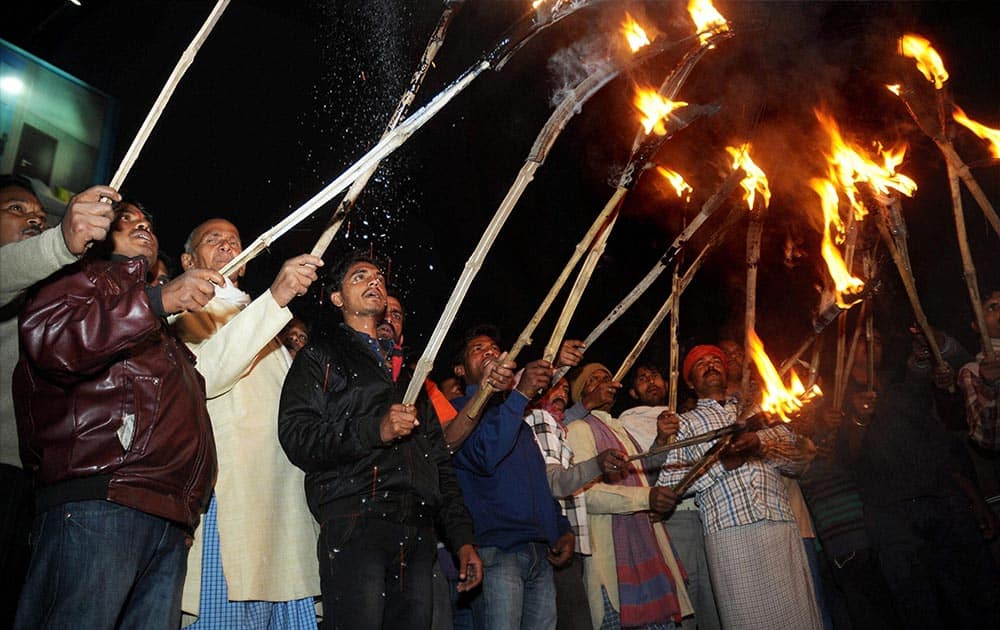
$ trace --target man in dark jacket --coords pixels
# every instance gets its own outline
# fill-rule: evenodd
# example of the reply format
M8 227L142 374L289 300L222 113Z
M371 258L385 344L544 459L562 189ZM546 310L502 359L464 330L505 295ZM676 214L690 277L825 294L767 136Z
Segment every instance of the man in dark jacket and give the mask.
M163 286L147 287L146 272L156 260L158 244L147 215L135 203L119 203L111 233L106 245L111 260L92 255L52 277L29 296L20 317L21 357L14 374L15 403L22 460L35 477L37 515L33 526L34 554L18 609L15 628L175 628L179 625L181 588L186 567L187 543L210 493L215 474L215 447L205 405L203 380L194 368L192 356L166 327L165 314L202 307L213 295L213 282L222 284L221 275L209 270L192 270Z
M405 374L393 381L391 360L392 340L380 345L376 332L387 304L383 274L371 259L354 254L340 263L331 271L331 302L340 309L344 320L328 337L299 351L285 381L279 409L279 439L291 462L306 471L305 487L310 510L322 526L318 549L323 606L328 627L356 629L373 628L426 628L430 626L432 594L431 564L436 554L434 526L437 522L448 544L459 555L461 591L476 587L482 578L481 563L474 547L472 523L461 494L437 418L425 398L416 406L399 404L409 381Z

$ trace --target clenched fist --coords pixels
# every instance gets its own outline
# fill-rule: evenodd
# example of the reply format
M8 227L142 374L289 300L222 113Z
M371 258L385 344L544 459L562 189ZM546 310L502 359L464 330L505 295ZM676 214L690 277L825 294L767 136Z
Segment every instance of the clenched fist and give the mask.
M650 488L649 501L650 510L658 513L665 514L671 512L675 507L677 503L677 496L672 488L664 486L657 486Z
M304 295L314 281L318 278L316 269L324 264L321 258L307 254L303 254L288 260L283 264L270 288L272 296L279 305L283 307L290 303L295 297Z
M540 359L530 363L526 366L518 384L517 389L530 400L534 398L541 390L547 389L551 381L554 370L551 363L543 359Z
M195 268L187 271L162 286L161 293L162 304L166 313L171 314L183 311L198 311L215 296L215 287L225 285L225 279L218 272L208 269Z
M657 435L655 439L655 445L660 446L667 444L674 435L676 435L679 429L680 419L678 415L669 409L660 413L657 418Z
M380 426L380 437L383 442L387 444L397 439L405 437L411 434L414 429L419 423L414 405L393 404L382 420Z
M114 218L114 211L111 204L100 199L105 198L118 203L122 196L115 190L107 186L94 186L79 193L70 200L63 220L60 226L65 243L70 252L76 255L82 255L91 242L99 242L105 240Z

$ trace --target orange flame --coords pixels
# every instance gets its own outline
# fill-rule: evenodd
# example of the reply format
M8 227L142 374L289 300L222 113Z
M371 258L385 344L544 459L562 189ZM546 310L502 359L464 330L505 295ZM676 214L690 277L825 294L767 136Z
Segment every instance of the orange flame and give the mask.
M981 124L969 118L961 108L954 106L953 116L954 120L967 128L979 137L989 142L991 155L996 159L1000 159L1000 130L994 129Z
M657 170L670 184L674 189L679 198L683 198L686 202L690 201L691 194L693 193L693 189L684 179L679 173L670 169L661 166L657 166Z
M751 357L755 364L762 380L762 396L761 407L764 412L779 416L786 423L791 422L789 415L801 410L805 403L822 393L820 389L814 385L807 391L793 370L791 375L790 386L786 388L777 370L766 354L762 342L752 329L747 331Z
M881 145L877 143L877 150L881 155L882 163L878 164L868 157L858 148L844 141L838 125L831 117L816 109L815 114L830 138L830 148L826 156L831 166L832 178L845 193L855 213L855 218L861 221L868 212L858 197L857 182L867 182L881 195L888 196L890 188L911 197L918 186L911 178L896 172L896 167L902 162L905 155L906 145L901 145L889 150L883 150Z
M914 34L905 34L899 41L899 53L916 61L917 67L927 80L934 83L936 89L940 90L949 77L948 73L940 56L927 39Z
M887 84L886 87L888 90L897 96L899 96L901 91L901 84Z
M729 26L727 21L716 9L710 0L689 0L687 9L699 35L699 39L703 45L707 45L711 37L717 33L729 31Z
M844 299L846 294L858 294L864 287L863 281L851 275L850 271L835 244L831 235L831 225L837 226L838 230L842 232L843 228L839 212L839 196L833 183L828 179L813 178L810 182L810 186L820 197L824 218L824 230L821 248L821 253L834 282L835 292L835 301L839 307L846 309L858 302L861 298L852 298L850 302Z
M632 51L635 52L641 48L650 44L650 41L645 31L637 21L626 11L625 20L622 24L622 31Z
M740 148L732 147L726 147L726 151L733 157L732 169L743 168L746 177L739 183L744 190L744 198L747 202L749 208L752 212L757 192L761 195L765 208L769 205L771 194L768 181L764 171L757 166L750 157L749 152L751 148L750 143L744 143Z
M658 135L666 135L666 128L662 121L674 110L687 105L689 103L671 101L661 96L656 90L647 88L638 88L634 104L643 115L642 124L646 134L654 132Z

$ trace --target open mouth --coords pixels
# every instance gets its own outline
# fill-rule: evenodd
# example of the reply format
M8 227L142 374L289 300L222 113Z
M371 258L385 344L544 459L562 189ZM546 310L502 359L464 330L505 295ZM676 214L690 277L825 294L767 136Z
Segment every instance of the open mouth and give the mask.
M153 244L154 241L152 235L148 231L142 230L133 231L130 237L134 239L144 241L149 244Z

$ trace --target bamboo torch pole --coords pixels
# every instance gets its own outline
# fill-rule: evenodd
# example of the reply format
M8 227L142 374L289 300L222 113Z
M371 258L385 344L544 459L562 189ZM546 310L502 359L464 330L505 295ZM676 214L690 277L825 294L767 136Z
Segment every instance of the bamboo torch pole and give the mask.
M687 227L677 236L664 254L654 265L646 275L611 311L589 334L584 342L588 348L651 286L673 260L684 245L710 216L719 208L732 192L744 174L743 169L734 169L715 192L703 205L701 210Z
M606 248L607 241L620 213L620 206L607 220L601 232L593 242L587 256L580 269L548 342L543 350L543 359L550 362L554 361L570 321L596 267Z
M450 0L445 3L444 10L424 51L417 69L411 79L409 85L394 110L383 134L383 138L398 126L415 98L437 53L442 46L449 27L454 17L464 4L464 0ZM375 162L355 180L331 217L328 225L313 248L311 254L319 257L323 256L370 179L377 170L380 162Z
M394 151L487 69L499 70L526 42L540 32L578 10L590 4L596 4L598 0L582 0L578 2L560 4L550 7L543 5L528 13L504 34L489 53L479 60L450 85L419 110L386 135L362 157L312 198L271 228L263 233L220 271L224 275L229 275L265 250L271 243L317 211L343 191L360 176Z
M689 267L685 271L679 283L679 293L671 293L647 326L614 375L613 380L620 382L632 367L666 317L672 310L676 299L682 294L704 262L706 258L722 241L735 224L741 219L743 213L738 209L731 210L724 223L712 236Z
M986 358L990 360L994 359L995 355L987 328L982 306L982 301L977 280L977 274L968 242L958 177L953 166L949 162L947 167L952 200L952 204L963 267L963 273L974 315L980 333L983 350Z
M936 129L925 120L932 117L928 112L919 110L912 98L913 90L907 86L899 86L890 90L899 97L911 117L924 134L932 140L938 148L950 170L954 172L970 192L996 233L1000 236L1000 217L966 164L957 153L951 141L944 132L943 119L943 102L944 98L942 89L937 91L938 115L939 123Z
M874 337L874 301L872 296L867 303L868 308L865 314L866 365L866 386L868 393L873 393L875 386L875 371L873 347ZM877 245L877 241L864 253L864 265L866 276L866 287L871 284L875 276L875 250Z
M763 215L762 211L751 213L747 234L746 253L746 266L745 326L744 324L745 338L744 356L748 357L752 356L750 344L750 331L755 330L757 275L762 237ZM751 376L751 371L748 366L743 371L741 389L743 396L749 396Z
M579 111L585 102L625 68L641 62L674 46L660 37L627 59L610 62L586 78L561 102L540 132L518 176L494 215L468 261L416 366L410 385L404 395L403 402L411 404L415 401L426 377L430 372L437 353L473 280L478 272L486 255L523 192L546 157L558 136L575 113Z
M927 319L919 299L913 275L908 263L903 257L887 227L884 220L878 220L876 223L883 239L897 267L917 323L924 334L936 364L940 367L946 365L937 342L934 332Z
M670 327L670 336L669 379L667 405L669 410L676 412L679 380L679 310L682 291L681 286L681 277L678 270L683 259L679 258L672 271L671 294L673 298ZM668 442L676 441L676 435L671 435Z
M220 272L224 276L231 275L233 271L246 264L295 226L317 211L343 191L363 173L392 153L420 128L432 118L451 100L462 91L480 74L490 67L485 61L470 70L458 80L436 96L433 100L409 117L381 140L332 182L297 209L262 234L228 263Z
M177 63L142 124L116 171L109 182L111 188L119 189L124 182L177 86L194 59L200 48L229 4L229 0L219 0Z

